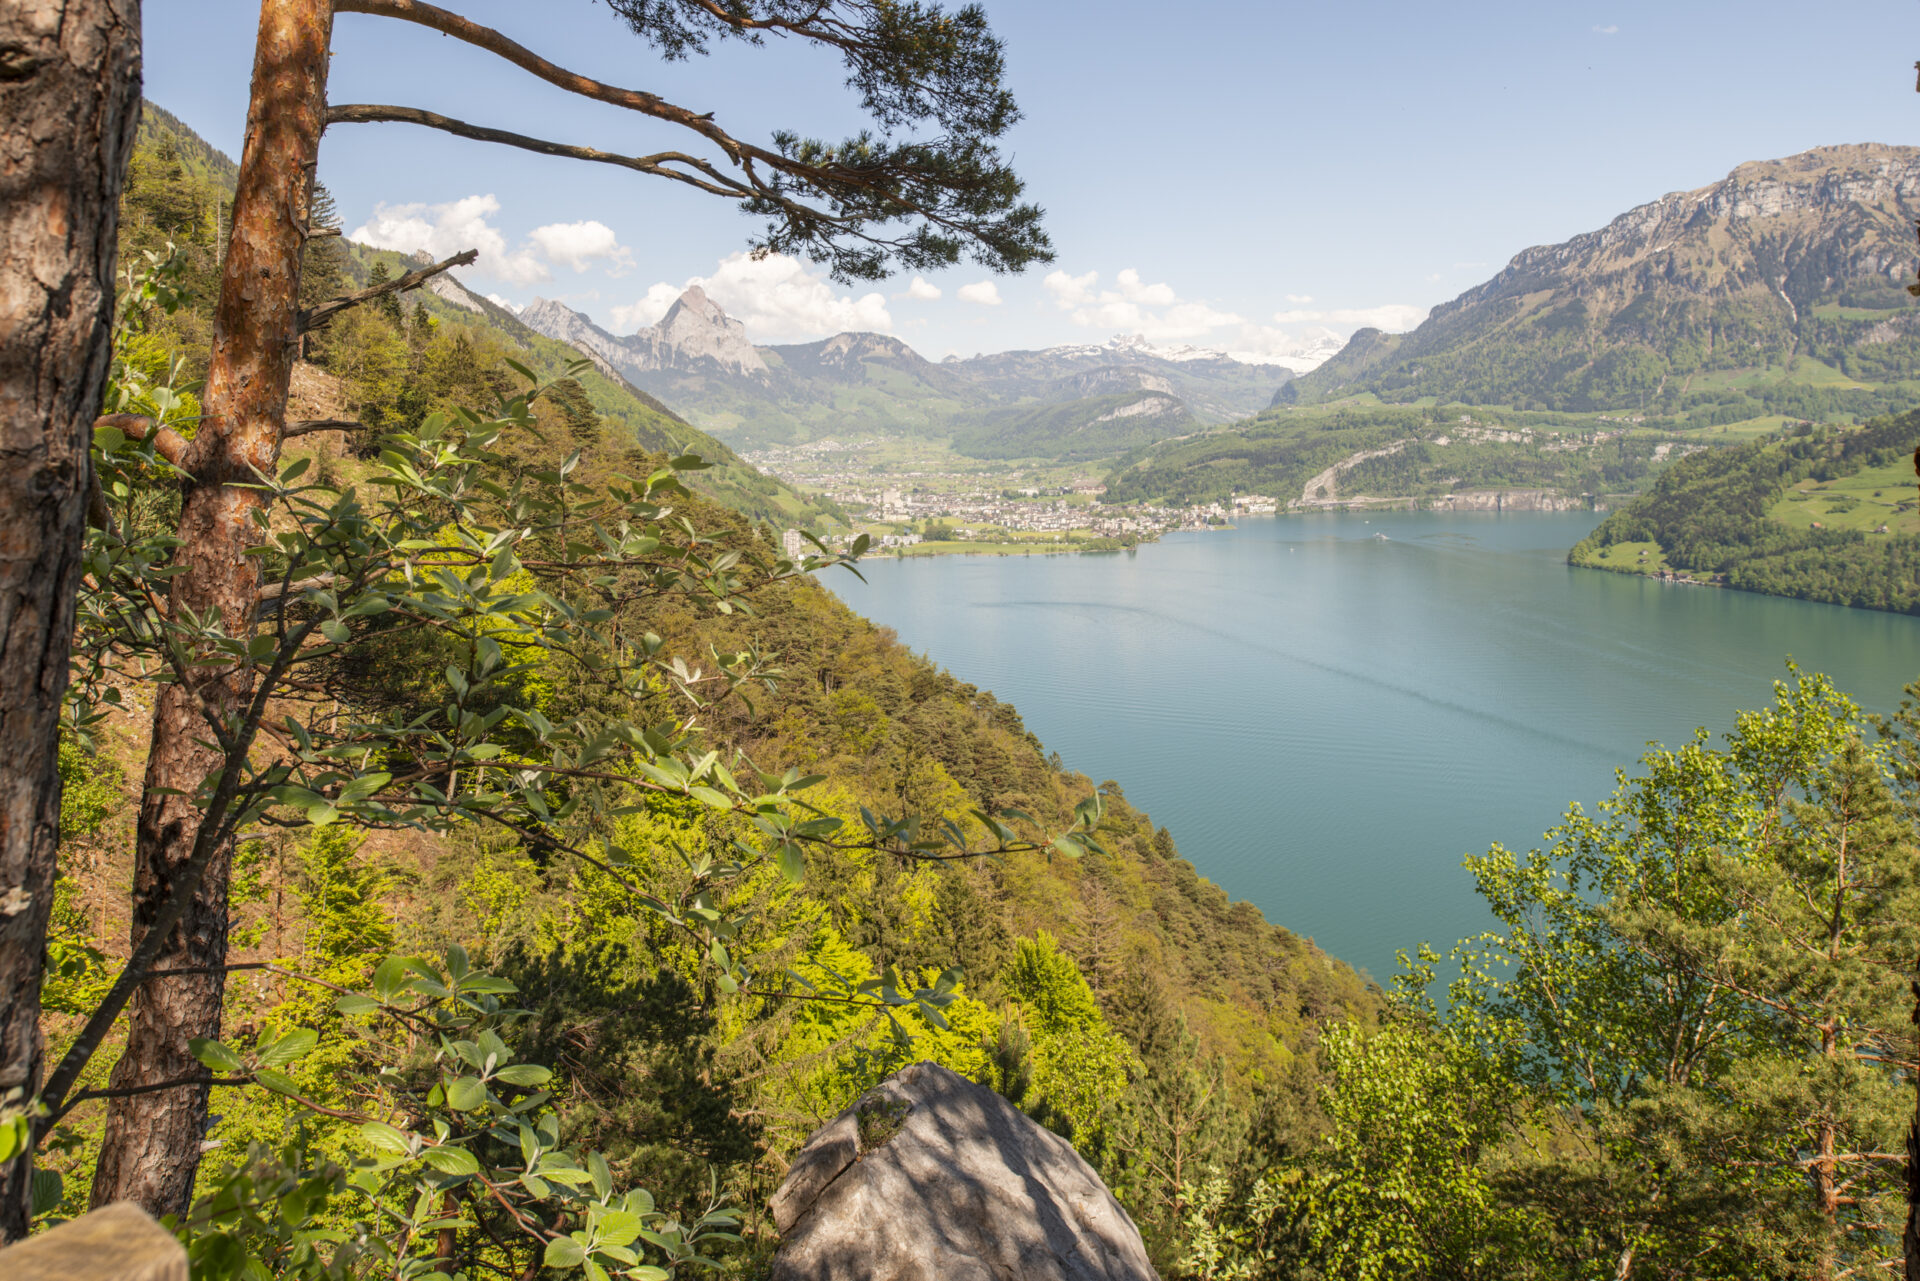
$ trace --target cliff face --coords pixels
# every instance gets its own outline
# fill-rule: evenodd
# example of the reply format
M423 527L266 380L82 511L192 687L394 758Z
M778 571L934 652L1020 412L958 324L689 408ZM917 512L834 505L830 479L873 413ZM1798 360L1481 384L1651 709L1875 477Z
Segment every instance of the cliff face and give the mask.
M1862 145L1821 148L1781 160L1744 164L1710 187L1662 196L1568 242L1523 250L1494 278L1439 307L1414 332L1395 338L1364 330L1323 367L1281 390L1282 399L1307 404L1367 390L1398 401L1426 394L1473 403L1588 409L1644 407L1700 370L1762 368L1831 347L1839 338L1854 346L1914 345L1915 331L1904 311L1903 283L1914 273L1914 220L1920 213L1920 148ZM1850 311L1881 309L1883 317L1816 317L1816 309L1835 302Z
M520 313L520 320L537 332L574 345L609 362L624 375L637 381L656 371L673 370L765 378L768 365L747 338L743 323L729 316L697 286L692 286L676 301L659 323L621 339L563 304L543 298L536 299Z
M1587 497L1566 495L1553 490L1539 489L1462 491L1431 500L1427 505L1436 510L1506 512L1554 512L1594 510L1594 502Z

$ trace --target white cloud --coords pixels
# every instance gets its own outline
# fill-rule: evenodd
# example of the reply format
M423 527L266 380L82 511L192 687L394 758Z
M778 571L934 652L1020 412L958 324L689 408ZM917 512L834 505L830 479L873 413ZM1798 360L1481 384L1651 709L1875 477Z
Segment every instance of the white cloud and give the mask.
M510 249L506 237L488 220L502 208L493 194L479 194L444 203L376 204L371 216L348 237L361 244L411 254L426 251L438 261L468 249L480 250L473 272L512 285L534 285L552 280L551 264L567 266L578 272L599 264L618 274L632 264L631 251L619 244L614 231L598 221L550 224L534 229L519 247Z
M692 277L680 286L657 282L635 303L610 309L617 332L629 332L657 321L688 286L699 285L723 310L744 324L751 339L760 343L809 340L845 331L892 331L895 326L884 295L874 291L862 295L836 294L827 277L794 258L776 253L758 258L741 251L722 260L711 275Z
M1074 324L1091 328L1138 333L1153 342L1192 341L1224 327L1244 324L1243 317L1216 309L1203 302L1181 301L1173 287L1164 283L1146 283L1135 269L1129 268L1117 273L1114 289L1099 289L1099 274L1091 271L1074 277L1059 269L1048 274L1041 283L1059 309L1068 313Z
M652 285L644 295L634 303L614 306L609 311L615 332L630 333L658 322L684 289L662 282Z
M1337 327L1371 327L1396 332L1412 329L1424 319L1430 309L1406 304L1387 304L1376 307L1320 310L1284 310L1273 314L1273 320L1280 324L1316 324Z
M523 305L515 303L498 293L487 293L486 298L492 302L517 316L523 309Z
M1165 306L1175 304L1176 296L1170 285L1163 284L1144 284L1137 270L1129 268L1118 273L1117 282L1122 297L1132 303L1143 305Z
M892 295L896 299L911 299L921 301L934 301L942 298L943 290L916 274L905 291Z
M1076 325L1117 334L1138 334L1156 346L1190 345L1229 353L1242 360L1280 364L1299 371L1312 367L1341 345L1355 329L1370 326L1393 330L1410 329L1426 316L1426 309L1398 303L1370 308L1309 308L1314 297L1298 293L1283 296L1295 306L1275 313L1270 324L1218 308L1208 302L1182 298L1170 284L1146 282L1135 269L1117 272L1111 287L1103 287L1099 273L1091 271L1076 276L1059 269L1051 272L1041 282L1050 303Z
M349 234L349 239L369 246L412 254L424 250L438 261L468 249L480 250L473 271L511 284L528 285L551 280L551 273L530 248L509 252L505 237L486 220L499 212L500 204L492 194L474 195L446 203L376 204L370 219Z
M1620 29L1617 24L1596 25L1591 29L1596 33L1608 36L1616 35Z
M1057 304L1063 308L1081 305L1091 300L1094 295L1093 287L1098 279L1098 273L1090 271L1079 277L1069 276L1065 271L1057 269L1048 274L1043 280L1043 286L1055 299Z
M577 222L550 224L536 228L529 235L529 239L549 262L570 266L575 272L583 272L596 263L606 263L610 275L619 275L632 266L632 253L628 248L619 244L613 230L596 219Z
M957 297L963 301L986 306L1000 306L1002 302L996 283L989 279L961 286L956 292Z

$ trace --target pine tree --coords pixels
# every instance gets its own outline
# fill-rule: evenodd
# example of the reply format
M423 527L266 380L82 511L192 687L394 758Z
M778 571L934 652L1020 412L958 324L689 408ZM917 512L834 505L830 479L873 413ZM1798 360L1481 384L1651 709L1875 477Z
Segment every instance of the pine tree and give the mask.
M390 292L379 296L375 303L378 313L385 317L392 326L396 334L402 334L406 331L401 303L397 293ZM368 288L374 288L387 284L394 278L385 262L376 262L369 274Z

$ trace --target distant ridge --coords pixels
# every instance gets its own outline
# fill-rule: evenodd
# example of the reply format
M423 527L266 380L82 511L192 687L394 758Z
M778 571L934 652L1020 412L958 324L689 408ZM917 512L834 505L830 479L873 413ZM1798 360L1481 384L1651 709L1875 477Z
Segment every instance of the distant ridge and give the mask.
M1564 243L1523 250L1493 279L1436 308L1422 325L1403 336L1360 330L1337 356L1280 391L1281 403L1318 403L1366 392L1397 403L1428 396L1468 403L1559 410L1640 409L1671 412L1685 407L1695 376L1716 371L1777 369L1806 356L1867 382L1920 376L1920 325L1901 286L1915 275L1914 222L1920 214L1920 148L1864 144L1818 148L1788 158L1743 164L1709 187L1661 196Z
M857 433L949 436L957 449L984 457L1108 458L1155 439L1249 416L1265 408L1297 368L1308 368L1339 346L1329 335L1317 336L1292 355L1254 358L1194 347L1159 348L1134 335L1097 345L1083 344L928 361L900 338L878 333L843 333L811 343L754 346L742 325L696 286L685 291L658 323L627 337L617 336L554 299L537 299L519 313L519 320L540 334L573 344L636 386L682 408L692 422L741 448ZM1119 400L1145 392L1155 396L1148 409L1123 407Z

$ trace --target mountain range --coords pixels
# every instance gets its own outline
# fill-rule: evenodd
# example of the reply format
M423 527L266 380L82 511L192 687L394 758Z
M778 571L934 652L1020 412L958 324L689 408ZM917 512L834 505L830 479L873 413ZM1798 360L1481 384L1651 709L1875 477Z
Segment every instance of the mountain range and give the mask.
M1525 249L1491 280L1438 307L1409 334L1359 330L1337 356L1278 391L1278 404L1326 403L1365 393L1399 404L1429 396L1468 404L1579 411L1629 409L1699 419L1716 404L1804 415L1889 407L1838 394L1920 377L1920 325L1902 285L1915 274L1915 219L1920 216L1920 149L1869 144L1818 148L1779 160L1743 164L1717 183L1653 200L1565 243ZM1808 399L1809 387L1831 393Z
M616 336L560 302L538 298L518 314L521 324L587 352L604 370L675 406L690 422L741 449L849 434L908 434L950 437L956 449L980 457L1106 458L1156 439L1246 417L1264 408L1287 381L1338 347L1323 335L1290 356L1261 361L1193 347L1159 348L1133 336L1098 345L1076 345L928 361L899 338L877 333L844 333L806 344L754 345L742 325L696 285L685 290L658 323L626 337Z

